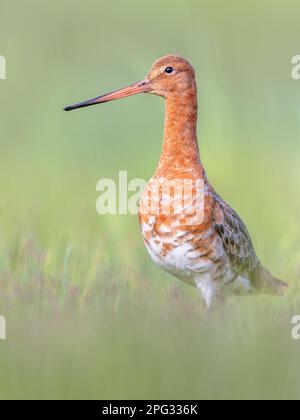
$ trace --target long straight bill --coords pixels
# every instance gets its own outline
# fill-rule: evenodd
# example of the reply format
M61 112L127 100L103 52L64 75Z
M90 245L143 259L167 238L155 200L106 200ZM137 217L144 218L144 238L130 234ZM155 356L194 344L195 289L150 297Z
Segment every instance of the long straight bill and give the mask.
M150 82L146 79L143 80L118 90L111 92L89 100L72 105L68 106L64 108L65 111L69 111L80 108L91 106L96 104L103 103L123 98L141 93L151 92Z

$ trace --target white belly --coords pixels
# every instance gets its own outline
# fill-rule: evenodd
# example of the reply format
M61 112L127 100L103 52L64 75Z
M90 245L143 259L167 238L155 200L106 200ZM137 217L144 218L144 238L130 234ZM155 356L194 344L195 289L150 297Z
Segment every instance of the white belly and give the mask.
M154 262L163 269L173 275L185 282L198 288L207 306L210 307L214 301L233 295L241 294L247 295L253 293L254 291L248 278L238 275L230 269L228 265L224 266L222 273L219 272L218 278L215 278L216 272L216 268L211 260L203 258L192 258L197 257L190 243L185 243L176 247L164 256L161 252L162 244L150 240L146 246L151 257Z
M193 278L195 269L202 271L209 271L212 267L212 263L209 261L204 261L198 260L196 265L191 256L194 251L189 243L185 243L180 245L176 247L170 251L165 255L160 252L161 246L154 243L154 245L151 240L150 243L146 244L147 249L153 261L162 268L166 271L170 273L184 281L195 284Z

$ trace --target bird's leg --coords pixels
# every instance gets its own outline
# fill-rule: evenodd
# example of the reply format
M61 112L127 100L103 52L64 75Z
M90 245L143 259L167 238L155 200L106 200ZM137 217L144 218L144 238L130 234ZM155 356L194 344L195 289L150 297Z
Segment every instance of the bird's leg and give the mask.
M211 277L210 273L204 273L194 279L197 288L206 305L208 311L212 311L210 310L215 306L219 299L218 294L218 289L217 284Z
M210 274L206 273L205 275L202 275L196 278L195 281L196 286L200 293L202 299L204 300L206 308L206 312L210 314L221 313L222 317L227 307L226 304L226 300L224 296L221 292L220 286L217 280L213 280Z

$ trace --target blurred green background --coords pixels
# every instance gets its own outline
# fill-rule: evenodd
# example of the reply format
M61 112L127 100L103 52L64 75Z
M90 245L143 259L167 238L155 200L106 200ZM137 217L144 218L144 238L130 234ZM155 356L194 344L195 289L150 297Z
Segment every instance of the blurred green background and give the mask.
M163 0L141 1L63 0L0 0L0 52L7 60L7 80L0 81L0 314L6 315L8 340L0 342L0 398L300 398L300 343L291 340L291 316L300 312L298 281L300 273L300 233L299 229L300 197L300 82L291 78L291 57L300 53L299 2L270 0L238 1ZM286 298L233 299L223 313L206 314L196 291L164 273L151 262L145 251L136 216L98 216L95 207L97 198L96 185L99 178L118 178L118 170L128 170L130 178L150 178L158 162L162 139L164 104L161 98L143 95L68 114L61 111L64 106L120 87L143 78L154 60L167 53L178 53L187 58L196 68L200 105L199 134L201 153L209 178L216 189L239 213L247 224L260 257L275 275L292 284Z

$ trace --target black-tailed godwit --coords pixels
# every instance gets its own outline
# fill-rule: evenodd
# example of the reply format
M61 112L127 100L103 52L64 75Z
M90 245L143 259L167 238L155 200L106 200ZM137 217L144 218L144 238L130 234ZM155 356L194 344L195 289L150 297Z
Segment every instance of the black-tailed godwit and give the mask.
M194 68L183 58L176 55L166 55L155 62L145 79L132 85L87 101L66 107L66 111L106 102L141 93L149 93L161 96L166 99L166 108L164 138L162 152L156 172L149 182L141 198L139 217L143 236L150 255L156 264L180 279L198 288L208 307L229 295L252 294L282 294L287 284L274 278L261 263L256 254L246 226L238 215L215 191L208 180L200 158L196 133L197 117L197 91ZM187 188L177 189L181 184Z

